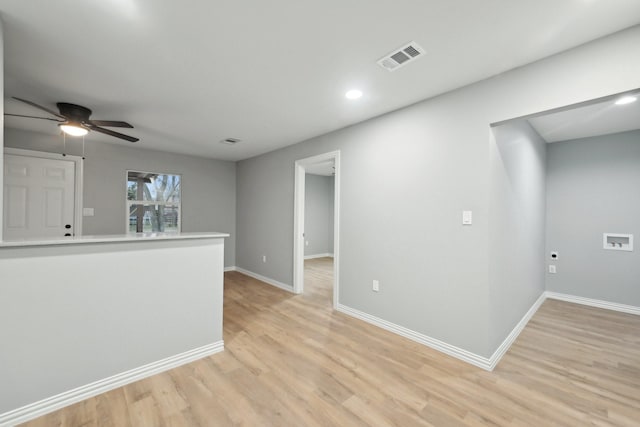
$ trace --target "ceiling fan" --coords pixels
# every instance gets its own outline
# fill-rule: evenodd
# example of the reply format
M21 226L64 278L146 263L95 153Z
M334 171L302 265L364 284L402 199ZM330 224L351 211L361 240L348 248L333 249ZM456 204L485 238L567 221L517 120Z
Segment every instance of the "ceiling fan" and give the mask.
M90 131L94 131L132 142L136 142L140 139L104 128L103 126L109 127L132 128L134 127L128 123L123 121L91 120L90 118L92 111L85 107L76 104L57 102L59 113L30 101L20 98L14 97L12 98L37 108L50 114L58 118L32 116L4 113L8 116L31 118L54 121L59 123L58 125L63 132L69 135L76 136L84 136Z

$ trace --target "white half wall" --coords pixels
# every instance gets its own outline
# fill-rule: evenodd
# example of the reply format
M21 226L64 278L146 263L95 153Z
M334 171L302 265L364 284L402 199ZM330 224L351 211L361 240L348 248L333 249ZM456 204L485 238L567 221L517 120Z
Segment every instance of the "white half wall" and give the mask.
M0 414L121 374L158 361L208 346L217 346L222 340L223 276L223 239L203 239L113 243L90 243L34 247L0 247L0 387Z

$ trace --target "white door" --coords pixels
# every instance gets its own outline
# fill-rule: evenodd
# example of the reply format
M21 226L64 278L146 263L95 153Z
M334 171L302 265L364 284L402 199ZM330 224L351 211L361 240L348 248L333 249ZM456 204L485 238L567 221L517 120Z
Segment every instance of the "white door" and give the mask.
M4 154L4 191L3 238L8 239L73 236L74 221L75 163L72 161Z

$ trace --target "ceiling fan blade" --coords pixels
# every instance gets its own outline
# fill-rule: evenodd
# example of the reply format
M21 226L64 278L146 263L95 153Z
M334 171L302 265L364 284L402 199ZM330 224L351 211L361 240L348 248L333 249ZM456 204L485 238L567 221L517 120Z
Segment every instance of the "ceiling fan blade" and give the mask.
M19 117L28 118L40 119L54 121L59 123L63 123L65 121L52 118L40 117L36 116L24 115L14 114L8 113L4 113L5 116Z
M127 122L121 121L96 120L92 120L88 121L93 125L98 126L115 127L128 128L133 128L133 126Z
M90 124L87 124L87 127L91 130L118 138L132 142L136 142L139 141L139 138L131 137L131 136L116 132Z
M34 103L30 101L16 97L12 98L22 102L37 108L55 116L64 119L66 119L66 117L52 110Z

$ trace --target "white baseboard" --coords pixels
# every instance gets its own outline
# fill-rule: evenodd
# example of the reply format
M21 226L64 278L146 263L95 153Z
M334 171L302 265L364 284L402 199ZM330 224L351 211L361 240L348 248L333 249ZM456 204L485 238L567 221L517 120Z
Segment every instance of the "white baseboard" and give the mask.
M486 370L491 370L491 360L447 343L398 325L341 304L337 304L336 310L374 325L444 353Z
M226 272L237 271L237 267L235 266L230 266L228 267L224 267L223 271Z
M262 275L249 271L239 267L235 267L235 271L239 272L268 284L284 290L293 293L293 287L290 285L288 285Z
M225 350L223 340L210 344L139 367L59 394L43 400L0 414L0 427L13 426L36 418L64 407L139 380Z
M344 305L338 304L336 310L407 338L468 363L488 371L492 371L511 346L525 326L545 300L546 296L544 291L536 301L490 358L484 357L439 340L384 320Z
M486 370L491 371L495 368L501 359L515 341L530 320L547 298L553 299L626 313L640 315L640 307L621 304L575 296L546 291L544 291L489 359L420 333L414 331L341 304L337 305L336 310L399 335Z
M488 370L492 371L497 365L503 356L510 348L526 325L546 299L546 294L544 291L528 311L496 350L489 359L490 365Z
M637 315L640 315L640 307L610 302L565 294L548 291L545 293L547 298L573 303L616 311L626 313Z
M333 258L335 254L331 253L321 253L323 254L305 255L304 258L306 260L311 259L328 257Z

